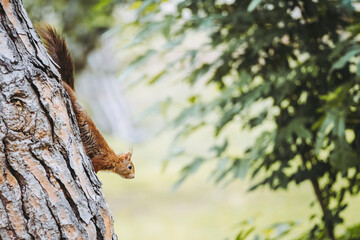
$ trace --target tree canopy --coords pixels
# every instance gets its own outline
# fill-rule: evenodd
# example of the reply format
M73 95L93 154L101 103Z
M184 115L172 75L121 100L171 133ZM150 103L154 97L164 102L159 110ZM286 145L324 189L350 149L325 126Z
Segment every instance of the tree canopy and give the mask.
M227 153L227 148L233 143L229 140L213 147L220 166L212 173L218 182L250 175L256 180L250 190L265 186L274 190L287 188L292 183L310 182L323 215L315 217L312 228L303 238L335 239L335 228L344 221L341 214L347 205L344 197L359 194L360 184L360 112L358 107L360 94L359 41L359 12L352 1L300 0L289 0L198 1L192 0L174 1L148 0L134 2L132 7L136 12L136 21L130 24L140 29L131 46L140 44L160 32L166 41L162 50L151 49L137 57L128 68L134 68L156 55L174 51L186 39L198 32L205 33L208 39L201 46L188 50L180 57L170 62L157 75L147 78L149 84L164 79L177 63L188 73L184 79L191 87L202 81L217 88L217 93L211 98L200 93L189 98L184 109L173 121L173 127L179 128L179 134L188 137L201 127L210 125L214 131L214 140L218 139L229 124L240 133L242 129L256 130L260 132L255 142L236 157ZM196 171L208 159L200 155L182 169L180 182ZM217 53L217 58L204 58L204 51ZM206 120L215 114L217 118L215 122ZM240 232L237 239L243 239L246 234ZM168 5L169 11L164 11L163 5ZM271 123L271 127L263 127L266 123Z

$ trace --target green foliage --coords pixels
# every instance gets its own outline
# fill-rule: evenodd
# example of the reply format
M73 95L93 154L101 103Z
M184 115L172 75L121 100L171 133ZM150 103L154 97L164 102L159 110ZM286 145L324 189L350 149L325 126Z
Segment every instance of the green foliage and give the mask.
M197 129L188 122L199 121L214 128L214 139L221 139L221 135L229 125L262 132L251 146L247 148L241 156L230 156L226 150L233 143L227 142L221 146L214 146L215 155L219 162L217 169L212 173L217 182L224 181L228 175L234 178L243 177L249 170L256 181L251 190L265 185L273 189L285 189L292 183L299 184L306 181L311 183L322 211L321 224L315 224L309 234L310 238L318 236L334 239L334 228L344 221L340 214L346 206L344 199L346 195L355 195L359 193L360 185L360 115L359 104L360 50L358 34L360 33L359 14L353 6L351 1L304 0L300 1L290 0L197 1L193 0L177 1L170 1L171 5L176 3L176 13L166 13L158 6L170 3L158 0L148 0L143 2L138 1L132 6L137 15L137 21L133 24L141 27L132 45L140 43L157 33L163 35L167 42L162 51L167 52L175 49L186 39L197 32L206 33L208 40L199 48L190 49L181 57L167 66L172 66L179 62L189 73L185 80L191 85L197 84L201 78L218 89L217 96L211 99L201 96L194 96L187 106L173 122L173 127L180 127L179 133L188 135ZM197 170L207 159L198 157L181 171L180 183ZM204 54L207 50L219 54L216 59L204 60ZM215 124L205 121L206 117L215 114L219 117ZM240 232L237 238L242 240L249 232ZM276 126L271 129L262 126L271 123ZM166 75L169 69L163 69L160 75ZM161 76L155 76L150 82L156 82Z
M355 240L360 239L360 224L358 224L353 226L352 226L348 228L347 229L344 235L339 238L341 240Z
M239 226L242 230L235 236L235 240L274 240L283 239L287 237L289 237L289 233L299 225L299 222L291 222L293 221L285 222L275 223L263 229L257 229L255 221L252 217L250 219L240 222Z

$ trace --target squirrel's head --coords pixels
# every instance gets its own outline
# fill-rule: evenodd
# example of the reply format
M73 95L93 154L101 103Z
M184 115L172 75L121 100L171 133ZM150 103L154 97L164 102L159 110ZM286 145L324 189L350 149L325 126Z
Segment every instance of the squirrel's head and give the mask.
M131 179L135 177L135 169L133 164L131 160L132 154L132 152L129 152L125 154L121 154L117 155L118 159L118 161L116 165L113 170L117 173L122 177L127 179Z

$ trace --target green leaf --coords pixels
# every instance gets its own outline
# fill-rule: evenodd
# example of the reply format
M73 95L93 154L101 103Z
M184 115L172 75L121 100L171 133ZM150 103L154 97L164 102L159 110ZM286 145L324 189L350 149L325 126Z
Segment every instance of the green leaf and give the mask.
M227 169L228 164L230 161L231 160L227 157L223 157L218 160L218 163L216 167L212 172L210 175L211 178L215 178L215 183L219 183L227 175L231 169Z
M330 156L330 164L336 169L341 170L339 171L344 172L347 170L351 167L353 167L358 164L359 159L357 155L345 141L341 139L335 141L335 147L333 151Z
M248 12L250 12L254 11L257 6L263 1L261 0L252 0L247 9Z
M188 81L192 84L196 83L200 78L201 77L205 74L209 72L209 71L212 66L211 64L205 63L204 64L192 72L190 76L188 77Z
M210 151L214 151L216 155L216 157L220 157L221 155L226 149L228 145L228 141L229 140L225 139L223 144L219 146L215 145L216 146L211 147Z
M157 74L151 79L148 81L148 84L151 85L158 81L160 79L167 73L167 69L164 70Z
M351 57L355 57L354 56L359 54L360 53L360 49L353 49L348 52L338 60L332 65L331 72L334 70L343 68L347 62L348 62Z
M307 118L296 118L291 121L287 125L283 127L279 127L278 132L278 139L280 140L284 140L290 143L294 142L293 141L293 135L294 133L296 137L299 137L305 139L311 139L312 137L310 130L305 127L305 124L309 123Z
M164 20L163 21L164 27L162 28L162 32L164 36L166 39L170 39L170 35L173 23L174 18L171 16L166 16Z
M239 178L243 179L246 177L247 173L250 168L250 162L248 159L244 159L236 158L233 163L231 167L233 174L233 178Z
M187 178L189 176L192 174L194 174L205 161L205 158L199 157L197 157L189 164L182 168L181 172L181 176L173 186L172 189L173 191L177 190L180 186Z
M255 230L255 227L251 227L251 228L247 230L243 230L239 232L235 239L236 240L246 240L249 235Z
M327 136L334 126L334 124L336 120L336 115L331 112L327 112L323 121L319 130L318 131L316 140L314 148L314 152L317 156L319 153L319 152L322 148L323 143L326 136Z
M221 118L216 125L215 134L215 136L218 136L221 131L225 126L227 124L231 121L232 121L234 117L240 113L240 106L237 105L232 107L228 110L223 112L223 114Z

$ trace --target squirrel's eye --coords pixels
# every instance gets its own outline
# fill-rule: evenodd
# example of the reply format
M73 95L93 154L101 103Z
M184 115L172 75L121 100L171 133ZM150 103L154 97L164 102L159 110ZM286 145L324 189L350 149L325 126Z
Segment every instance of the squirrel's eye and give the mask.
M130 170L132 169L132 165L130 163L128 166L129 171Z

